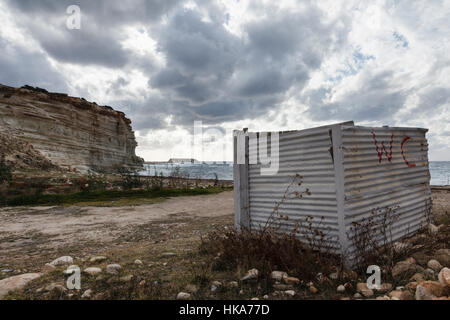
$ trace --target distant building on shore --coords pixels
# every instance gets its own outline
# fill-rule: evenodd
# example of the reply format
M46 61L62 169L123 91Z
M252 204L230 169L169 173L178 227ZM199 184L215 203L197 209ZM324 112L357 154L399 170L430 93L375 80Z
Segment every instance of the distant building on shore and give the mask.
M180 164L189 163L198 163L200 162L195 159L191 158L172 158L167 162L170 163L182 163Z

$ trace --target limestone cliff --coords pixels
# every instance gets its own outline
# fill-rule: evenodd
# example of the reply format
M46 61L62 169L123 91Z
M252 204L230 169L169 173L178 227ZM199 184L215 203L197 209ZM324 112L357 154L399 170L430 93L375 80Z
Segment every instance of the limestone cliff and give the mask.
M52 164L58 167L68 169L77 169L81 171L92 170L99 172L114 172L120 168L133 169L140 169L144 160L136 156L135 151L137 144L131 126L131 121L123 113L106 106L100 106L80 98L71 97L65 94L50 93L43 89L26 86L20 89L6 86L0 84L0 138L2 146L0 151L6 155L7 160L17 163L21 166L26 166L28 162L32 168L36 163L32 161L38 159L37 163L44 163L47 168Z

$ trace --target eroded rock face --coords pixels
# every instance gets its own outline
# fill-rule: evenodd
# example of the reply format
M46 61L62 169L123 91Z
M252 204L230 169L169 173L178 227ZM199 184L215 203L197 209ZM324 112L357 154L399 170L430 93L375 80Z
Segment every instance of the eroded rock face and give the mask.
M83 99L71 97L65 94L49 93L44 90L27 87L21 89L0 85L0 133L24 144L19 147L23 155L23 149L31 148L34 152L38 152L47 160L57 166L68 169L77 169L81 171L92 170L102 172L115 172L118 168L137 169L142 167L143 160L135 155L136 143L130 120L126 118L124 113L116 111L111 108L91 103ZM15 149L11 147L7 149L13 154Z

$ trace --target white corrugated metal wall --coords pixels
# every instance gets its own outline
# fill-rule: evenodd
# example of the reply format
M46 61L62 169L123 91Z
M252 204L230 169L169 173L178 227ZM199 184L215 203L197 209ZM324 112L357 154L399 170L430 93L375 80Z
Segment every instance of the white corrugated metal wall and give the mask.
M427 206L431 205L430 179L428 157L428 145L425 136L427 130L416 128L407 128L343 126L341 131L342 141L344 189L344 203L345 229L348 234L352 222L368 218L375 209L388 207L393 208L398 207L396 213L398 220L392 225L392 237L394 241L406 234L417 230L426 223L426 214Z
M415 128L390 128L386 127L374 128L354 126L352 122L298 131L279 132L279 171L274 175L261 175L261 163L253 164L248 161L258 155L258 143L248 144L248 137L254 135L261 136L255 133L239 132L246 135L246 165L235 166L235 182L246 190L235 190L236 212L236 224L244 222L247 227L256 228L264 225L285 192L297 174L301 175L302 186L293 185L288 191L303 191L309 188L310 194L301 198L289 197L280 205L279 212L289 217L289 221L283 222L282 231L290 231L296 221L302 220L307 216L312 216L316 222L323 217L324 228L328 228L329 236L335 249L352 250L351 242L348 238L349 228L353 221L364 219L376 208L399 206L396 213L401 214L401 219L394 226L394 240L402 236L407 232L413 232L425 223L426 205L431 203L428 161L427 155L428 147L425 137L426 130ZM270 137L268 143L270 154Z
M318 228L327 233L329 244L337 251L340 247L335 178L331 132L331 125L299 131L279 132L279 169L276 175L261 175L261 163L248 165L248 204L251 228L258 228L266 223L277 203L279 203L288 189L287 199L279 206L279 213L289 217L288 221L284 222L281 231L290 232L297 221L304 221L307 216L311 216L314 223L322 222ZM250 158L258 156L258 143L250 145L248 152ZM300 198L292 193L305 191L309 190L310 194L305 194ZM271 138L267 137L268 149L271 153L270 143ZM302 178L294 179L298 173ZM258 142L261 137L258 133ZM297 185L300 180L302 185Z

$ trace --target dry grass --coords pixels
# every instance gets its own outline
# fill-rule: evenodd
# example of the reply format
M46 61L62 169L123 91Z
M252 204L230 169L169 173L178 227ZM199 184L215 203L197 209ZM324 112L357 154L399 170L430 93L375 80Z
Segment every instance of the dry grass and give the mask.
M285 191L280 201L275 206L273 211L269 216L266 223L258 228L222 228L208 234L203 239L199 250L206 255L215 256L213 269L223 271L249 270L256 267L260 272L264 281L268 281L270 273L275 270L282 270L306 280L313 280L319 271L325 273L331 272L333 267L341 264L340 258L332 253L332 248L327 245L332 241L327 230L323 225L323 218L315 219L311 216L307 216L300 220L292 221L293 227L288 233L281 230L289 221L289 217L280 213L280 206L289 199L300 198L310 195L309 189L302 191L292 191L293 187L301 185L301 176L297 175Z

